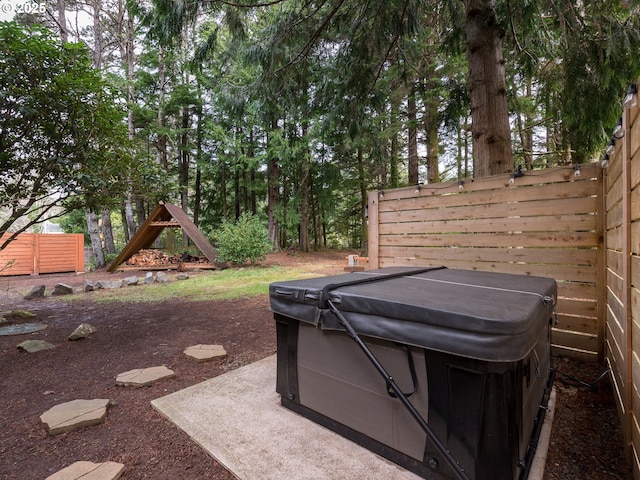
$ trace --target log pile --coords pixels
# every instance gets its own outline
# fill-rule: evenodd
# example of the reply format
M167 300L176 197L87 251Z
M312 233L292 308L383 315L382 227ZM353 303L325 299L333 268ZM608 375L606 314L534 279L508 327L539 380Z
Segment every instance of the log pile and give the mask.
M143 249L138 252L129 259L126 263L127 266L139 267L139 268L179 266L183 264L198 265L211 264L204 255L191 255L187 253L177 253L170 256L161 250L149 249Z

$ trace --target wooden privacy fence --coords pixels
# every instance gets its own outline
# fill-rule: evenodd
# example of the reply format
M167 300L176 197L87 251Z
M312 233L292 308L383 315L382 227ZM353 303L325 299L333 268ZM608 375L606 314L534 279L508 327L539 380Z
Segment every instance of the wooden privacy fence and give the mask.
M637 106L623 111L623 129L615 143L616 150L609 160L605 173L606 223L605 248L606 252L606 306L606 329L605 336L607 361L611 367L614 389L624 432L627 456L636 480L640 479L640 314L640 111Z
M552 339L554 352L590 360L601 359L604 351L604 322L602 292L597 287L603 276L604 260L601 247L603 234L602 169L598 164L585 164L576 170L573 166L529 172L522 176L505 175L369 193L369 268L404 265L433 266L552 277L558 281L558 324L553 328Z
M22 233L4 249L0 253L0 276L13 275L21 275L47 273L80 272L84 271L84 239L82 234L40 234Z

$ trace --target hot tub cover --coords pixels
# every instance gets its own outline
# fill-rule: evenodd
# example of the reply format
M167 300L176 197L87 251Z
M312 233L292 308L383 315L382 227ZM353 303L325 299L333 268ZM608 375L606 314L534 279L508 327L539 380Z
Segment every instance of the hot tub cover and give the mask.
M324 330L343 330L336 317L325 305L329 298L340 310L358 334L486 361L504 362L521 360L531 351L543 330L547 330L557 299L556 281L549 278L443 268L389 267L375 270L302 280L277 282L270 284L270 302L272 312L314 325Z

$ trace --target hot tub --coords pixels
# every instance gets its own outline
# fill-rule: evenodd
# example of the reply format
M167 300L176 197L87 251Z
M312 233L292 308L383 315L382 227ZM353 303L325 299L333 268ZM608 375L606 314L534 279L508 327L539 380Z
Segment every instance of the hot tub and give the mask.
M550 335L556 297L556 281L547 278L442 268L424 269L393 267L329 277L271 283L270 300L277 328L277 389L283 406L321 424L427 479L526 479L552 384ZM401 391L398 396L373 363L377 360ZM347 332L341 318L365 345L361 348ZM401 396L405 396L416 411L412 413Z

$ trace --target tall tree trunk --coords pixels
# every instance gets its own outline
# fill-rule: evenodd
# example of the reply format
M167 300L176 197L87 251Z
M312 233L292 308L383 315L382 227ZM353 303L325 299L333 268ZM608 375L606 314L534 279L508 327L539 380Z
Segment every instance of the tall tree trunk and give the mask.
M165 116L164 109L166 82L165 64L163 47L160 45L158 53L158 80L159 84L158 101L158 108L157 121L159 133L158 132L157 149L157 163L164 168L165 171L168 170L167 145L167 135L165 131Z
M111 212L107 209L103 209L101 218L102 220L102 228L104 240L104 248L106 249L106 253L111 254L115 254L116 250L111 219Z
M495 12L495 0L465 0L466 16L466 31L467 53L469 68L469 85L471 100L474 176L478 177L513 172L513 162L505 82L505 72L502 51L502 31Z
M437 183L440 181L439 174L439 158L438 125L438 106L435 102L427 101L425 105L425 130L426 136L427 158L426 162L427 166L427 183Z
M300 197L301 201L300 208L300 229L299 242L301 251L306 252L310 252L309 229L309 195L310 171L310 153L308 143L302 155L302 161L300 183ZM302 137L303 141L308 142L308 119L304 118L302 124Z
M227 187L227 168L226 163L222 160L220 160L221 170L220 175L221 173L221 179L220 183L221 187L221 191L220 194L222 198L222 211L224 220L228 220L228 210Z
M197 84L197 91L198 99L197 116L196 139L196 170L194 190L194 198L193 221L196 226L199 226L199 221L201 206L201 170L200 166L203 160L203 151L202 147L203 139L203 101L200 81L198 77Z
M408 96L407 118L408 140L408 181L410 185L414 185L418 184L419 180L418 144L417 141L417 116L416 95L415 88L411 87Z
M181 197L181 207L183 211L187 212L188 208L188 192L189 170L189 163L190 161L188 139L189 119L189 112L188 107L182 107L182 122L181 145L179 175L179 181Z
M125 69L125 73L127 85L128 116L127 114L129 140L133 140L135 133L135 128L133 115L134 91L134 73L135 63L134 40L134 22L132 13L123 0L119 0L119 7L121 12L121 18L126 19L122 27L124 31L124 38L121 44L121 56ZM135 235L137 229L135 221L133 208L134 196L132 189L130 179L125 201L125 209L127 226L131 236Z
M131 236L129 232L128 224L125 220L122 223L123 228L124 240L128 243L131 238ZM122 220L126 218L126 210L123 202L120 210Z
M236 163L234 174L234 196L235 220L239 219L241 212L241 194L240 181L241 169L237 162Z
M362 147L359 146L357 150L357 158L359 182L360 204L360 227L361 249L361 256L368 256L368 229L367 220L365 212L365 207L368 203L367 186L363 156Z
M96 267L100 268L105 265L104 254L103 248L108 247L114 251L109 253L115 253L115 246L113 240L113 234L110 219L110 212L104 208L102 211L102 221L98 222L97 216L94 211L87 209L85 213L88 228L88 232L94 256ZM93 0L93 30L94 36L93 40L94 46L92 59L93 65L96 69L101 69L102 53L102 40L101 36L102 32L100 15L101 13L101 0ZM100 233L100 222L102 225L102 231L104 235L104 245Z
M96 213L87 209L85 215L87 222L87 226L94 255L94 263L96 268L101 268L105 266L105 261L101 243L99 228Z
M276 249L279 249L279 232L278 211L280 200L279 187L280 189L279 168L277 159L271 156L268 160L267 170L268 184L268 234L271 241ZM273 131L277 128L277 121L273 120L271 127Z
M60 30L60 36L62 43L68 43L68 34L66 18L66 4L65 0L57 0L57 11L58 15L57 20L58 26Z

